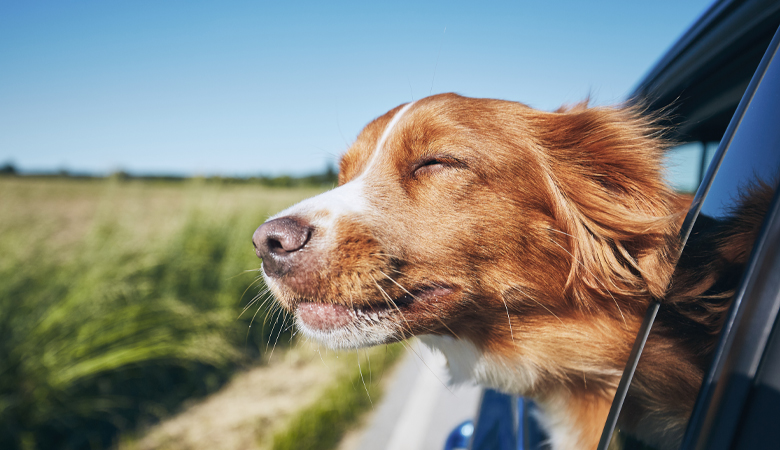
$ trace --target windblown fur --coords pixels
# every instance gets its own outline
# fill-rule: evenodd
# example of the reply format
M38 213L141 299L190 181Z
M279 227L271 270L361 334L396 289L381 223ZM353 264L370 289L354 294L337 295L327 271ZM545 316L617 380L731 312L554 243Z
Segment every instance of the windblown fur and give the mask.
M678 272L669 297L667 293L679 249L677 235L689 199L675 194L664 181L662 161L667 144L656 120L635 107L590 108L585 105L544 113L518 103L443 94L398 107L369 123L340 161L339 187L280 213L256 231L254 240L264 264L267 283L283 306L293 312L303 333L333 347L360 347L418 336L447 355L453 381L471 381L538 400L554 450L595 448L615 390L644 312L653 298L665 301L656 338L649 343L640 367L639 396L629 399L633 430L649 442L676 442L680 437L727 302L725 293L698 307L704 287L692 272ZM738 251L724 252L724 262L743 260Z

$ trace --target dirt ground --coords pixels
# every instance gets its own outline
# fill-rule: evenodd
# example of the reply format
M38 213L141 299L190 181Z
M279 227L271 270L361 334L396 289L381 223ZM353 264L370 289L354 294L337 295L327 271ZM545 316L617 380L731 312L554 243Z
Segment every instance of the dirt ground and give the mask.
M315 401L324 390L333 383L336 377L353 368L356 362L355 356L349 353L318 350L315 344L301 342L285 352L276 353L268 364L251 369L239 374L219 391L187 408L179 414L152 427L135 439L126 439L118 446L118 450L249 450L270 448L273 432L285 424L292 414Z

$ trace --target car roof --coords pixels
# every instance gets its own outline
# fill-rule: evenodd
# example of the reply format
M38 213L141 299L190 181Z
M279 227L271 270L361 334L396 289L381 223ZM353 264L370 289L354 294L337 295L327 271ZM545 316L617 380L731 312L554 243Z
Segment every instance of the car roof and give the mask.
M718 141L723 134L748 84L780 22L780 0L721 0L714 3L668 51L638 84L630 98L640 99L651 110L665 109L671 107L679 141Z

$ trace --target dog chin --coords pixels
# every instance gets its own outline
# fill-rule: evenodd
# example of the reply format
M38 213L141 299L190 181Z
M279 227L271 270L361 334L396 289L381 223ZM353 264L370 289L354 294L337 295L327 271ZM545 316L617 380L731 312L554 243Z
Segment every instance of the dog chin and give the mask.
M295 319L296 324L303 335L332 349L357 349L396 341L394 326L384 323L371 323L359 321L342 326L327 329L319 328L308 323L301 316L300 310L296 310Z

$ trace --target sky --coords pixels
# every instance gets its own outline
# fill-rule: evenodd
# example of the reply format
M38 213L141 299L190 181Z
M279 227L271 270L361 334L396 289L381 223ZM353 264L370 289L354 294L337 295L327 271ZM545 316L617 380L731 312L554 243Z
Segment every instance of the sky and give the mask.
M483 2L451 1L319 2L297 1L146 1L0 0L0 164L12 163L22 171L66 170L104 175L121 169L136 174L220 175L235 176L317 173L336 161L367 123L399 104L441 92L518 101L547 111L588 98L596 105L621 102L664 53L706 9L712 0L600 1L527 1Z

